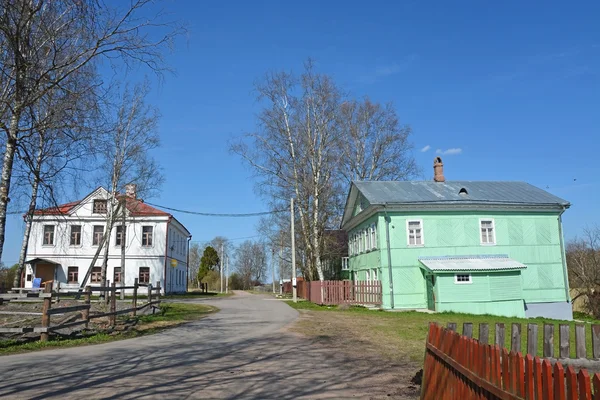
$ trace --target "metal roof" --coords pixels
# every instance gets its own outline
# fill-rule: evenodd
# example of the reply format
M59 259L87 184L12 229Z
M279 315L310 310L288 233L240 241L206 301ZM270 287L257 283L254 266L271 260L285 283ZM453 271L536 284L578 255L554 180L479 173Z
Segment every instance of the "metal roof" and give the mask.
M566 208L570 205L567 201L525 182L493 181L449 181L445 182L425 181L358 181L353 183L371 204L377 205L392 204L415 203L479 203L541 205L558 205ZM462 188L466 193L460 194Z
M506 255L472 255L470 256L448 256L426 257L419 257L418 260L428 269L433 272L445 272L468 271L474 272L481 271L495 271L518 270L528 268L523 264L510 258Z

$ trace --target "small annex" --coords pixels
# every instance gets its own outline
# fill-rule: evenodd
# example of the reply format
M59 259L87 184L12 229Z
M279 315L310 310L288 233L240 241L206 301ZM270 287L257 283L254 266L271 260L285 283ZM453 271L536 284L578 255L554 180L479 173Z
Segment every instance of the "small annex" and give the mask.
M571 320L572 316L562 230L562 213L571 206L568 202L525 182L487 181L445 181L441 157L434 159L434 181L371 181L353 182L349 191L341 226L348 234L349 266L351 280L381 281L384 309L424 309L521 317L545 317Z

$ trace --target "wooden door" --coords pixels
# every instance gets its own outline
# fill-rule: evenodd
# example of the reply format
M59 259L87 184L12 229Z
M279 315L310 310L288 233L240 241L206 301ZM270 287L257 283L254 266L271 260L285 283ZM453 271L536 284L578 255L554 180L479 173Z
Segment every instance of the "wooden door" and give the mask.
M41 278L41 282L51 281L55 280L54 279L55 273L55 268L56 266L52 264L36 264L36 270L35 275L37 278Z

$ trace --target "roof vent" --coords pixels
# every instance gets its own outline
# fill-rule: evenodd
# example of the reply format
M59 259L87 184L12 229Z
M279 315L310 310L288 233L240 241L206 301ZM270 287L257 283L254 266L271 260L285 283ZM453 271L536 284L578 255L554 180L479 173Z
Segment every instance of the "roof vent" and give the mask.
M445 179L443 171L443 165L441 157L440 158L439 156L434 158L434 167L433 165L434 171L434 181L437 182L445 182Z
M459 190L459 194L461 197L465 197L469 194L468 193L467 189L463 187Z

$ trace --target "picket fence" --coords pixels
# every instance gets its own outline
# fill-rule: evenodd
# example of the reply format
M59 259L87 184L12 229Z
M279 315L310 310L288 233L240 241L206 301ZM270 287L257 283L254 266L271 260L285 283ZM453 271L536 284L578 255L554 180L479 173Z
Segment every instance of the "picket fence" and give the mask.
M357 281L346 280L342 281L298 281L297 286L299 297L317 304L328 305L356 304L365 305L380 305L382 302L382 294L381 283L378 281Z
M540 358L531 354L524 355L520 352L510 351L497 344L490 345L431 322L427 339L421 396L422 400L454 399L467 400L473 399L542 400L600 400L600 374L596 373L590 379L590 374L583 368L577 373L572 364L565 368L560 361Z

